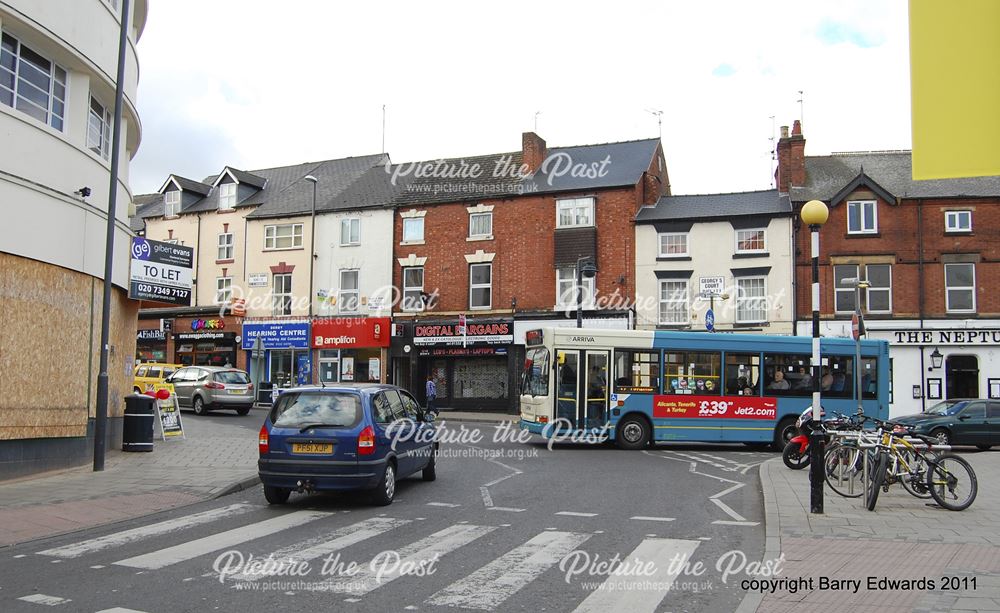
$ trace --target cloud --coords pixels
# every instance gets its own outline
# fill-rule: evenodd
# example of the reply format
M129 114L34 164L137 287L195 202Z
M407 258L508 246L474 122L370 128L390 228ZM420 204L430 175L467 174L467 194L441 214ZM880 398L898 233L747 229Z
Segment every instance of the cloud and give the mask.
M825 19L817 26L816 35L824 44L833 45L847 43L863 48L876 47L884 43L884 36L877 32L867 32L862 29L854 27L846 23L835 21L831 19Z
M735 74L736 70L731 64L724 63L715 67L712 72L712 75L718 77L727 77Z

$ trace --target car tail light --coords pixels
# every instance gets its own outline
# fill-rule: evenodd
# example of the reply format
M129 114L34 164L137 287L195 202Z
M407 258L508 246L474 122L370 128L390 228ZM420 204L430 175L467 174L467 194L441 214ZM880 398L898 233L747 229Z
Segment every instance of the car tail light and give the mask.
M259 440L258 442L260 455L266 455L269 451L269 433L266 425L263 425L259 433Z
M249 391L251 391L255 388L254 387L253 383L249 383L247 387L248 392Z
M372 455L375 451L375 433L372 426L366 426L361 432L358 437L358 447L357 451L358 455Z
M218 390L221 389L225 389L225 386L223 384L212 381L205 384L205 388L210 389L214 389Z

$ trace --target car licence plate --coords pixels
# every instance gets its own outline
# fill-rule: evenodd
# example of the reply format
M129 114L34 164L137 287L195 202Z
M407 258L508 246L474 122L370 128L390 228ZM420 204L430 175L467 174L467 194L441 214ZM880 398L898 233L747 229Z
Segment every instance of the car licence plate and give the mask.
M333 452L333 444L302 443L292 443L292 453L313 454L328 454Z
M228 392L229 394L240 395L245 394L247 390L243 389L229 389Z

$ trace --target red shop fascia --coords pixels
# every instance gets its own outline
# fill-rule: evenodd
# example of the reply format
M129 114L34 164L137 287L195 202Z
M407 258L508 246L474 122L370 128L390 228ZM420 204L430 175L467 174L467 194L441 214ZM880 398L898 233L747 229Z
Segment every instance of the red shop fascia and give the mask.
M386 317L349 318L345 317L315 318L312 324L312 346L315 352L314 363L318 366L313 369L318 382L329 383L386 382L386 368L390 342L391 320Z

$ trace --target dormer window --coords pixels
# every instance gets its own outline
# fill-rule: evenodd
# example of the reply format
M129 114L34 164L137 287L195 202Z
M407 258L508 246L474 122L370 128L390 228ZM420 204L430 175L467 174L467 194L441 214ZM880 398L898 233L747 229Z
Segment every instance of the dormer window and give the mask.
M164 215L168 217L179 215L181 208L181 194L179 190L165 191L164 198Z
M231 210L235 207L237 192L237 183L224 183L219 185L219 210Z

